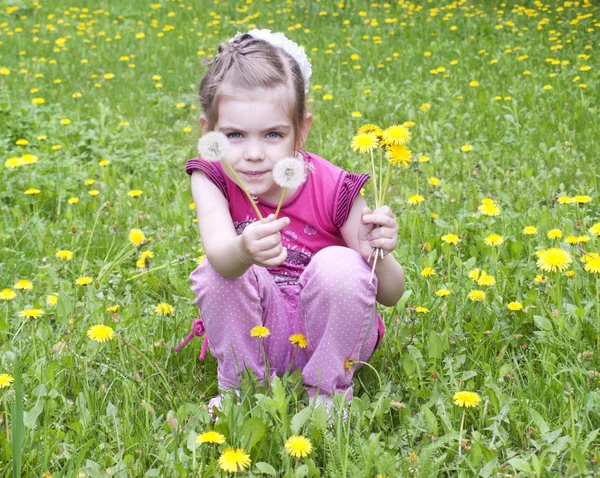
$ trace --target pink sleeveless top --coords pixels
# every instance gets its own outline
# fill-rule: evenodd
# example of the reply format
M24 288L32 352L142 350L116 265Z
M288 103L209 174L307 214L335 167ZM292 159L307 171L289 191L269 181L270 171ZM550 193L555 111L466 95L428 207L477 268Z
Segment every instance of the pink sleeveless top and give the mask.
M298 188L295 194L284 201L278 217L290 217L290 224L281 231L283 245L289 250L286 261L278 267L268 268L278 285L290 285L295 284L315 253L328 246L346 246L339 229L346 222L355 199L365 183L369 178L369 174L357 174L349 173L316 155L300 151L309 168L308 176L306 182ZM245 227L258 219L250 202L241 188L227 177L220 163L194 158L187 162L186 171L190 176L194 170L201 170L210 181L215 184L229 203L229 209L237 234L241 234ZM257 207L264 217L275 212L277 205L256 198Z

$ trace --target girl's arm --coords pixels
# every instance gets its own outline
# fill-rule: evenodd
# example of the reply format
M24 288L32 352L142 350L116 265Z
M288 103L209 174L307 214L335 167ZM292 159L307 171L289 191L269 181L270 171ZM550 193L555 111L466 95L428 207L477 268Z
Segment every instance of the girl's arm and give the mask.
M376 239L360 241L359 232L363 233L367 229L375 230L373 226L362 220L365 215L367 206L363 197L359 194L354 201L348 219L340 229L342 236L348 247L360 253L363 258L368 259L374 247L383 247L387 244L390 250L395 248L397 238L395 218L386 214L372 214L372 224L379 224L381 230L376 235L381 237ZM375 270L378 280L378 284L376 300L381 304L388 307L394 306L404 293L404 270L390 252L383 259L379 258Z
M224 277L233 278L241 276L254 264L265 266L273 266L281 264L287 258L287 250L282 247L280 235L278 231L290 223L288 218L282 218L275 221L271 216L265 220L264 225L258 222L248 225L242 234L237 236L227 201L219 189L201 171L193 171L191 180L193 197L196 207L200 234L207 258L214 270Z

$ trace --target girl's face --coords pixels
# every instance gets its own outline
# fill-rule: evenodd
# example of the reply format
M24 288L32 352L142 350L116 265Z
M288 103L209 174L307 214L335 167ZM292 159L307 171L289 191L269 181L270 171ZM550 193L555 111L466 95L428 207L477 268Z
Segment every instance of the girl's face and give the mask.
M251 193L268 202L278 203L282 190L273 180L272 170L279 160L293 155L295 140L292 121L283 108L281 94L271 90L265 90L258 94L249 94L244 98L223 97L219 105L218 121L213 130L225 134L229 140L229 147L225 156L227 160ZM302 126L298 145L303 145L312 121L312 116L309 112ZM222 164L224 171L231 180L238 183L226 164ZM207 120L203 114L200 119L203 131L206 132ZM290 197L294 192L289 190L285 197Z

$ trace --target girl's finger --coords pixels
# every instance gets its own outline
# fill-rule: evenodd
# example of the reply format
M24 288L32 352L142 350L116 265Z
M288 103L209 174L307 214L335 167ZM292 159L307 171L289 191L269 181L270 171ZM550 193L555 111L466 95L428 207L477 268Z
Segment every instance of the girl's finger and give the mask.
M363 217L363 221L366 223L371 224L388 227L394 227L396 224L395 219L389 216L382 214L378 214L372 213L374 214L369 214Z

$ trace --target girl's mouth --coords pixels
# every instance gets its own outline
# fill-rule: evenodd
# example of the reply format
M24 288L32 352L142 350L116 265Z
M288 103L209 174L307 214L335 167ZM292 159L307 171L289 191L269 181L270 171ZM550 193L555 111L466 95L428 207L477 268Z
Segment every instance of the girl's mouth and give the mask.
M251 180L256 180L260 179L265 175L267 174L267 171L245 171L241 173L248 179Z

